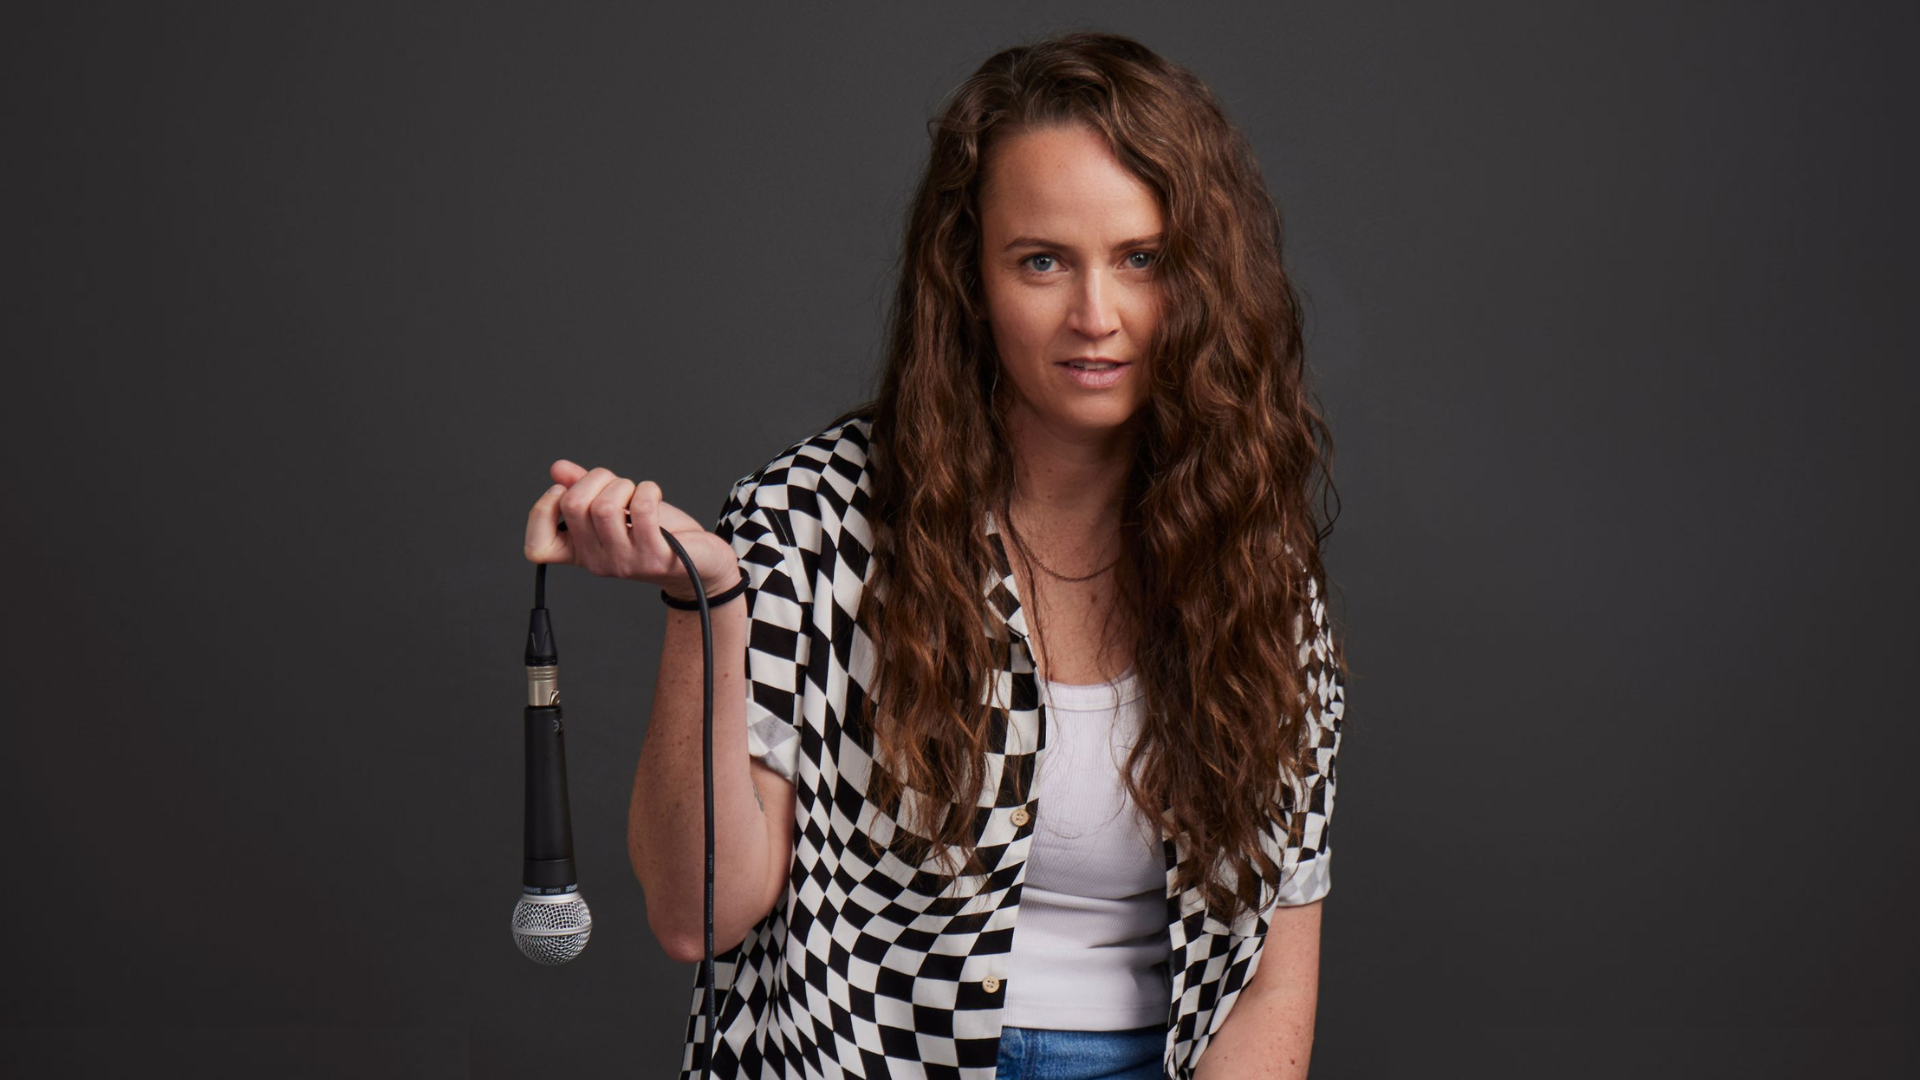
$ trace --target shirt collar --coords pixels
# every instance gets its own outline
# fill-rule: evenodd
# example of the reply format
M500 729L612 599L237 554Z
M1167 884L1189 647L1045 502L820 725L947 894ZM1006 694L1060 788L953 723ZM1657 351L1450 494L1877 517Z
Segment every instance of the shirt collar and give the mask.
M994 513L988 509L985 518L984 535L988 536L993 565L986 576L985 591L989 610L997 620L1006 624L1014 638L1025 642L1028 634L1023 605L1018 592L1018 587Z

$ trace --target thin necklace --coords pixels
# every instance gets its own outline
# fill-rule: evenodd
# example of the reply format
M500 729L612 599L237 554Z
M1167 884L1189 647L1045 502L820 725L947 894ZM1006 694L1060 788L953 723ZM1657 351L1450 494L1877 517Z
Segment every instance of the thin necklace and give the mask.
M1049 567L1037 557L1021 536L1013 522L1009 500L1004 504L1009 533L1023 555L1050 576L1065 582L1085 582L1101 575L1112 569L1119 560L1118 555L1114 560L1098 570L1082 576L1070 576L1062 574Z

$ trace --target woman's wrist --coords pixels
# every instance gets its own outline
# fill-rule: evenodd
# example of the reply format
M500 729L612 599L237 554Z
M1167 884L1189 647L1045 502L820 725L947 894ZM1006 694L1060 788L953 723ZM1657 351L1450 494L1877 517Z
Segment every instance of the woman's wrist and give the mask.
M736 564L731 575L723 581L702 580L710 605L723 594L735 589L744 579L744 574ZM691 581L683 580L673 587L661 586L662 597L671 602L698 607Z

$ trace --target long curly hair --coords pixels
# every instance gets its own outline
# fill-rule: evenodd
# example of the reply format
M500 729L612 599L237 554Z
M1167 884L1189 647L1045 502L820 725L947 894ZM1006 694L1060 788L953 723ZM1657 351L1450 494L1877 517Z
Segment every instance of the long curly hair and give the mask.
M984 515L1008 496L1013 478L999 356L982 312L980 181L995 138L1013 130L1078 123L1102 134L1120 162L1156 192L1166 224L1156 274L1163 313L1148 349L1149 387L1122 509L1118 606L1134 631L1134 666L1145 690L1145 719L1123 776L1130 797L1152 823L1187 842L1175 875L1178 889L1200 885L1209 910L1232 916L1258 904L1260 882L1277 887L1282 870L1259 843L1269 821L1287 822L1302 761L1304 661L1295 634L1312 632L1309 578L1324 581L1319 544L1332 530L1314 515L1316 474L1332 496L1330 434L1304 383L1299 301L1281 264L1282 223L1250 148L1203 82L1135 41L1111 34L1077 33L996 53L954 92L930 126L930 161L911 205L877 400L846 415L870 417L876 562L859 617L876 649L871 691L861 705L876 760L868 793L899 822L886 845L919 863L935 851L949 873L980 873L974 838L993 710L983 702L989 677L1008 663L1009 636L993 634L982 583L1006 555L983 530ZM899 812L910 788L925 818Z

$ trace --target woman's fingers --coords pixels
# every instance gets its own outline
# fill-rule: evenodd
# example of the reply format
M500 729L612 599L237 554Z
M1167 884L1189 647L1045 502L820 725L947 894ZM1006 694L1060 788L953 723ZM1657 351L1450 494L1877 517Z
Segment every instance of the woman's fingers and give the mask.
M601 539L596 533L591 512L592 503L604 487L617 477L605 468L594 468L569 487L560 500L561 513L567 524L567 534L575 552L574 562L596 574L607 574L607 560L602 551Z
M600 576L615 576L683 590L688 584L686 570L660 531L664 527L681 540L700 568L704 583L730 579L736 565L730 547L707 531L703 525L663 499L660 486L654 481L634 482L603 468L588 470L562 458L549 468L557 482L540 496L529 513L525 553L530 562L569 562Z
M550 476L556 483L569 487L587 474L588 470L581 466L567 459L558 459L550 467Z
M644 571L656 578L664 574L670 574L678 561L660 533L660 516L662 510L672 509L661 500L661 488L654 481L643 481L634 490L628 509L631 515L635 548Z
M604 570L595 571L612 576L629 576L635 568L635 554L633 537L627 523L628 505L635 489L633 482L616 475L595 496L589 508L594 532L608 563Z
M567 563L572 561L572 549L566 534L558 532L559 503L567 488L560 484L555 484L539 497L529 511L525 540L524 555L530 561L537 563Z

